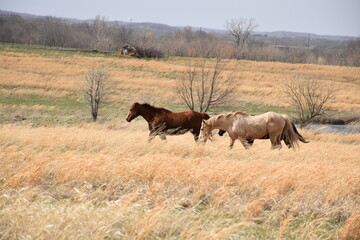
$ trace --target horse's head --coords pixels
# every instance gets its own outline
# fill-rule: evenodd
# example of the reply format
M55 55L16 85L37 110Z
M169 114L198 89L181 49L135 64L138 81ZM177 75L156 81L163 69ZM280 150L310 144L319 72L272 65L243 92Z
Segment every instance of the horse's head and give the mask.
M131 107L127 116L126 120L129 122L130 122L139 115L139 111L138 109L140 104L137 102L135 102Z
M203 120L202 123L200 131L199 139L204 143L210 138L211 141L212 132L211 134L212 130L212 126L209 124L208 124L206 120Z

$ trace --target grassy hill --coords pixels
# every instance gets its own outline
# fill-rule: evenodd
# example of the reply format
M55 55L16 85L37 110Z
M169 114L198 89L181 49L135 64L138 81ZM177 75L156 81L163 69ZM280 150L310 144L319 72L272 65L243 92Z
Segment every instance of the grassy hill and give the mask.
M157 138L151 144L147 143L148 129L143 118L127 124L125 117L132 101L144 101L176 111L186 110L175 92L176 83L186 71L189 59L171 58L156 60L133 59L98 53L69 52L54 50L0 47L0 239L252 239L357 239L360 235L360 167L359 163L360 135L316 134L309 130L299 130L311 142L294 151L288 149L270 150L270 140L256 140L251 150L245 150L238 141L232 151L228 150L229 138L216 136L204 146L194 142L191 134L169 137L166 143ZM353 114L360 111L360 68L242 61L227 62L224 75L233 75L239 86L233 101L225 107L214 109L213 113L238 110L250 113L258 113L270 110L291 114L295 113L288 104L282 84L295 76L320 80L325 84L333 84L339 90L330 104L331 113L335 115ZM93 123L86 105L82 100L80 86L88 69L95 66L107 67L115 83L113 90L100 110L99 122Z
M6 123L13 122L17 115L26 118L26 123L39 125L46 124L65 124L80 123L89 120L87 107L82 101L83 93L79 90L88 69L100 66L107 69L111 75L112 80L115 84L107 102L100 110L100 120L114 120L125 115L131 103L135 101L144 101L176 111L187 110L176 92L176 84L186 73L190 59L178 58L170 58L158 60L144 60L119 57L107 54L86 52L74 52L54 50L0 47L0 56L2 65L0 69L1 77L0 86L1 122ZM227 62L222 76L226 77L231 74L238 87L231 102L226 106L212 110L219 113L233 110L237 110L255 114L271 110L292 114L294 113L288 104L288 100L284 91L284 83L294 78L312 78L320 81L325 85L333 85L338 91L335 97L329 105L334 114L339 115L360 112L360 101L358 97L360 90L360 68L331 66L242 61L231 60ZM192 58L191 61L201 61Z

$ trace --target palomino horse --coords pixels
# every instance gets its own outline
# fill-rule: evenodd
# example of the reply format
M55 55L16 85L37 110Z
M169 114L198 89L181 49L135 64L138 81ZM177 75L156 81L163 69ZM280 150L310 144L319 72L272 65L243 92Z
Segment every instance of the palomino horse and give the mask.
M278 114L273 112L269 112L259 115L254 116L239 112L222 114L203 121L200 134L200 138L204 143L211 135L211 131L214 129L219 129L228 132L230 139L230 148L232 148L236 139L239 139L246 149L250 146L246 140L247 139L261 139L268 134L273 149L278 148L280 149L282 146L280 141L282 137L287 139L287 144L289 147L293 147L298 143L299 137L293 130L290 119L287 115Z
M292 128L300 141L304 143L309 143L309 141L305 140L305 138L300 134L296 128L295 124L292 122L291 121ZM282 134L280 140L284 141L284 142L288 147L289 148L293 147L292 146L289 142L286 137L286 135ZM246 140L250 147L253 145L254 141L254 139L249 139L247 138ZM221 137L222 136L227 132L225 131L220 129L218 133ZM263 137L259 139L269 139L269 134L268 134Z
M150 132L148 141L150 141L158 135L162 140L166 140L166 135L175 135L182 134L188 131L190 131L194 136L195 141L197 141L199 136L202 121L210 118L206 113L193 111L179 112L172 112L164 108L160 108L152 106L146 103L142 104L135 102L131 107L126 120L129 122L140 115L148 122Z

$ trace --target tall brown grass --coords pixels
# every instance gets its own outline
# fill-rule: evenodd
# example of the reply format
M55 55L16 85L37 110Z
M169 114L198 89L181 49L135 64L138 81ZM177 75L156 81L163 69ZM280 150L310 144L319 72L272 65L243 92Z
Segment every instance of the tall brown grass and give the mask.
M66 124L43 123L36 124L37 119L33 114L63 114L68 112L56 112L56 107L40 103L17 102L21 96L41 96L43 100L66 100L77 93L79 83L83 80L88 69L94 66L106 67L117 84L110 101L126 113L128 101L148 101L154 104L179 106L180 102L175 93L176 82L187 70L189 59L181 58L171 58L159 60L142 60L129 58L86 56L56 52L17 51L3 47L0 53L0 99L5 100L0 105L0 116L5 116L8 111L21 115L23 111L29 111L30 123L37 128L24 124L0 124L0 239L302 239L359 239L360 183L360 135L320 134L305 130L300 133L311 141L295 151L284 147L281 151L270 150L270 140L256 140L251 150L244 150L240 143L236 143L233 150L228 150L229 138L217 136L204 146L195 142L190 134L169 137L166 142L157 139L147 144L148 129L145 122L141 120L127 124L125 120L112 118L102 124L73 124L69 127L57 126ZM232 73L239 85L234 106L241 100L275 106L287 106L282 84L294 76L317 79L325 84L332 84L339 89L330 105L333 110L353 113L360 110L360 68L230 60L225 66L224 77ZM6 102L8 95L12 101Z
M330 239L357 239L348 237L356 234L359 219L356 215L360 206L360 167L359 163L360 135L316 135L308 130L301 133L312 141L303 145L296 151L290 149L270 150L270 141L258 139L248 152L238 142L230 152L227 137L217 137L205 146L195 143L190 134L169 137L166 143L157 138L151 144L147 143L146 123L141 121L130 124L120 121L103 125L85 124L73 127L33 128L25 126L3 125L0 129L0 177L2 182L0 196L0 239L34 238L39 239Z

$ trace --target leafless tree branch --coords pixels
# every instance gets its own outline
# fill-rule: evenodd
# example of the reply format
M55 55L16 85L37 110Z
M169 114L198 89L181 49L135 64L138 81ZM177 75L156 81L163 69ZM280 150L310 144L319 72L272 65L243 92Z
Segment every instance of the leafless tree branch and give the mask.
M226 63L222 63L221 59L217 59L211 69L206 68L206 61L203 61L200 66L197 66L190 61L188 71L186 75L187 77L181 80L177 86L177 92L185 104L189 109L194 110L196 106L199 111L207 111L214 107L222 104L226 102L231 96L235 89L235 85L234 80L232 75L228 78L224 79L220 77Z
M292 105L296 109L297 115L297 120L301 126L299 127L304 127L310 123L316 117L324 114L326 110L326 103L334 96L335 90L333 86L329 86L325 87L318 82L312 79L300 79L298 76L285 84L285 91Z
M85 78L84 85L84 90L86 102L90 105L91 115L94 121L98 120L97 119L99 109L100 105L103 101L105 96L110 92L110 86L109 82L110 74L105 70L101 68L97 68L93 69L90 69L87 74Z
M251 33L257 26L254 20L255 19L249 19L242 18L238 19L231 19L230 21L226 21L226 25L225 26L229 33L235 45L241 48L246 47L249 37Z

